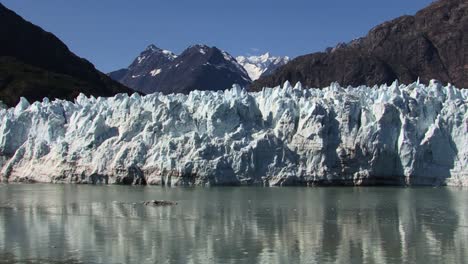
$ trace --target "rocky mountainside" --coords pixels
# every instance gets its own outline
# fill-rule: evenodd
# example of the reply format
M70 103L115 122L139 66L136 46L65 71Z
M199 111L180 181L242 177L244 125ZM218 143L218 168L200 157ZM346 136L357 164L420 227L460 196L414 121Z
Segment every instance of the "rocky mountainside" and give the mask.
M421 82L427 83L430 79L434 78L446 83L451 83L462 88L468 88L468 2L464 0L440 0L433 3L413 16L403 16L375 27L364 37L326 51L298 57L272 75L261 78L251 85L252 90L258 90L265 86L271 87L279 85L288 80L293 83L299 82L309 87L324 87L336 81L343 85L367 85L372 86L376 84L390 83L397 79L404 83L411 83L420 78Z
M258 56L240 56L236 57L237 62L243 66L248 73L251 80L254 81L262 77L268 76L281 66L287 64L290 60L290 58L286 56L282 57L278 56L272 56L268 53Z
M238 64L234 58L226 52L214 47L209 47L205 45L194 45L188 48L177 56L167 50L163 50L153 45L151 45L140 54L128 68L109 73L110 77L133 89L147 94L157 92L161 92L165 94L174 93L182 93L186 94L194 90L222 90L230 88L234 84L238 84L244 86L249 85L251 81L247 73L242 66Z
M267 88L257 93L248 93L237 86L223 92L195 91L187 95L163 95L159 93L143 96L136 94L129 96L121 94L110 98L88 98L80 95L74 103L61 100L31 104L24 99L14 108L0 110L0 171L4 181L24 181L55 182L188 185L234 185L263 184L268 186L291 185L321 185L334 184L357 185L468 185L468 135L466 125L468 121L468 91L432 82L429 87L415 82L409 86L394 84L390 86L343 88L335 84L324 89L303 89L298 85L293 89L288 83L281 88Z
M98 71L90 62L77 56L70 51L65 44L52 34L28 22L0 3L0 35L4 37L0 42L0 100L11 106L18 103L20 97L26 97L29 101L41 100L46 97L72 100L81 93L97 96L112 96L118 93L133 91L114 81L104 74Z
M126 68L112 72L108 74L111 78L118 81L122 83L126 83L130 87L138 87L143 80L142 77L146 76L144 75L156 76L157 70L154 69L161 69L178 57L171 52L166 50L162 50L154 45L149 45L131 64L128 68Z

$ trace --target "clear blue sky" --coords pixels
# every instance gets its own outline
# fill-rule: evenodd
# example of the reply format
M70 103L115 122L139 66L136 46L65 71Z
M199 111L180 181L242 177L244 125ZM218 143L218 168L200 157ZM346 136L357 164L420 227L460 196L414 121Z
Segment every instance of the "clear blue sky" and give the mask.
M322 50L339 42L346 42L366 34L373 26L390 19L406 14L413 14L418 10L430 4L432 0L269 0L0 0L6 6L33 23L58 36L76 54L89 60L99 69L106 72L125 67L149 44L153 43L162 48L179 53L189 45L199 43L216 46L227 51L233 55L257 54L268 51L275 55L295 56Z

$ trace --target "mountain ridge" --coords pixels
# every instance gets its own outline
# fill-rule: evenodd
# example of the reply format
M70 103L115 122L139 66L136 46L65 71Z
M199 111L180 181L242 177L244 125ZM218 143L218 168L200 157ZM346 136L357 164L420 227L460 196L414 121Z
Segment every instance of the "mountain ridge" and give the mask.
M137 91L148 93L161 92L165 94L174 93L188 93L194 90L222 90L230 88L234 83L243 86L249 85L251 81L246 71L230 54L215 47L211 47L201 44L191 45L180 54L176 55L169 51L161 49L151 43L132 63L129 67L112 72L108 74L111 78L128 86Z
M27 21L0 3L0 35L9 36L0 42L0 100L10 106L16 105L22 95L31 101L38 101L45 97L73 100L80 93L97 96L111 96L117 93L132 93L130 89L114 81L99 71L87 60L79 57L70 51L67 46L54 35Z
M444 83L451 83L459 87L468 88L468 2L461 0L439 0L422 9L412 16L402 16L378 25L371 29L367 35L346 44L340 44L323 52L312 53L298 57L279 69L274 74L259 79L251 85L251 91L257 91L265 87L273 87L288 81L292 83L299 82L308 87L324 87L333 82L338 82L343 85L357 86L362 85L390 84L396 79L403 83L412 83L419 78L421 82L428 83L430 79L437 79Z

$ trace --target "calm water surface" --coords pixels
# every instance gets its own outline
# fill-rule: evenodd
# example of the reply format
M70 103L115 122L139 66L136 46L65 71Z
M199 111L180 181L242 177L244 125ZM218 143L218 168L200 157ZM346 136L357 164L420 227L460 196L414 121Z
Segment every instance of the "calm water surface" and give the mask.
M468 190L453 188L250 188L245 187L221 188L180 188L68 185L0 185L0 263L426 263L468 263ZM178 205L170 207L147 207L138 202L152 199L177 200Z

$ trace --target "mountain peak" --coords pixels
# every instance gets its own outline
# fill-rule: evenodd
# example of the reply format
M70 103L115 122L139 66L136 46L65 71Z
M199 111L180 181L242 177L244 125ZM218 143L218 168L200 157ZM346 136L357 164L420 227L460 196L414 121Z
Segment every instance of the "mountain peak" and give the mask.
M190 46L186 49L178 56L173 55L170 51L162 50L150 45L146 51L140 54L128 68L110 73L111 76L122 83L124 83L136 90L148 93L159 92L166 93L188 93L193 90L223 90L232 87L233 83L243 86L249 85L251 81L245 69L228 53L217 48L201 44L196 44ZM169 57L171 53L174 57Z
M209 51L214 50L219 50L215 47L211 47L203 44L193 44L195 45L191 45L182 53L191 52L189 53L195 52L200 53L204 55L206 55Z
M193 44L195 45L190 45L187 49L195 48L199 48L206 49L214 48L215 47L211 47L207 45L203 44Z
M151 44L150 45L149 44L145 50L146 51L157 51L162 50L156 46L157 45Z
M271 53L268 52L264 53L265 54L259 56L259 58L263 61L265 61L269 59L270 58L270 54Z
M153 44L150 44L142 53L141 51L142 56L144 54L158 53L163 54L172 59L177 57L174 53L168 50L162 49Z
M130 68L134 68L138 65L143 63L145 61L150 60L154 65L154 61L158 61L157 63L162 64L160 63L165 63L168 61L173 61L173 60L178 57L172 52L171 51L162 49L153 44L149 44L145 50L143 50L133 63L128 67Z
M245 69L252 80L256 80L261 77L266 76L273 73L279 67L284 65L289 62L290 58L286 56L283 57L279 56L273 56L268 52L258 56L238 56L236 59Z

